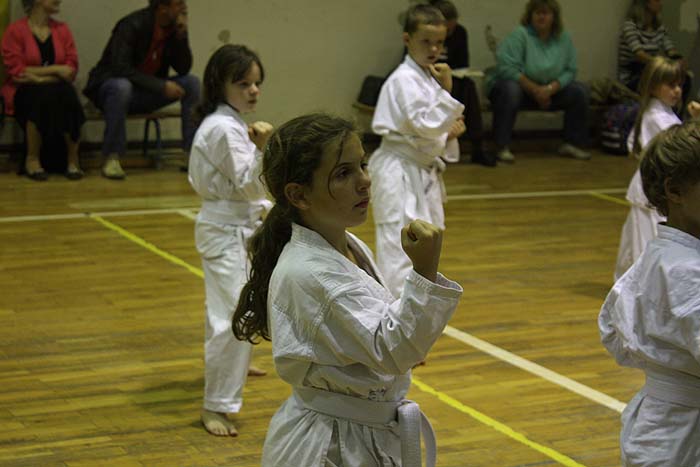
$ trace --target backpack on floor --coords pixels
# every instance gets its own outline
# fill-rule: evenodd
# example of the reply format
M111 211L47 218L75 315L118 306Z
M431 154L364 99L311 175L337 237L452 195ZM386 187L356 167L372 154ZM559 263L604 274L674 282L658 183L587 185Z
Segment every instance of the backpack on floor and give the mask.
M628 151L627 142L628 136L632 129L639 109L639 104L634 102L615 104L604 113L601 128L600 138L602 149L606 152L618 155L628 155Z

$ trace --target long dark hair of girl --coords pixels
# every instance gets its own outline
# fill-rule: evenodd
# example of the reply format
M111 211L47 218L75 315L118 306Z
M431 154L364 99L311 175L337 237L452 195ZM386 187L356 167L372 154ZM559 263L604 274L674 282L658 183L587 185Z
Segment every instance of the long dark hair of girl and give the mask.
M235 82L244 79L253 63L257 64L260 69L262 82L265 76L262 64L257 54L243 45L235 45L227 44L220 47L210 58L206 66L203 79L203 85L201 102L195 110L195 121L199 123L207 116L215 111L220 104L226 102L225 89L226 84Z
M270 138L263 155L263 171L262 176L268 191L275 201L275 205L251 239L248 248L251 265L250 277L242 290L232 321L233 332L237 339L257 344L261 339L271 340L268 324L267 305L269 282L282 250L291 238L292 222L301 223L298 212L288 201L285 195L285 187L290 183L310 186L313 174L320 165L323 156L330 147L339 141L341 148L347 136L356 131L353 123L338 117L318 113L295 118L278 128Z

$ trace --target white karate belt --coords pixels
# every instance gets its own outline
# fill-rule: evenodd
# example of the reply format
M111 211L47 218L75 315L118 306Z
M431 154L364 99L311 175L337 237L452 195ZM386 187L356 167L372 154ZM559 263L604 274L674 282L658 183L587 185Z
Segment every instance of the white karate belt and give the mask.
M235 225L250 225L255 223L261 219L264 208L263 203L253 203L245 201L223 200L208 200L204 199L198 217L199 219L220 224Z
M421 448L421 433L425 444L426 454L426 467L436 467L436 440L434 431L429 421L415 402L408 400L397 402L380 402L307 387L294 387L293 396L306 409L332 417L346 420L378 429L389 430L398 426L401 444L402 467L422 467Z
M695 408L700 408L700 378L694 378L690 377L684 378L675 378L667 374L662 374L647 370L646 373L646 382L643 390L645 394L660 400L685 406Z

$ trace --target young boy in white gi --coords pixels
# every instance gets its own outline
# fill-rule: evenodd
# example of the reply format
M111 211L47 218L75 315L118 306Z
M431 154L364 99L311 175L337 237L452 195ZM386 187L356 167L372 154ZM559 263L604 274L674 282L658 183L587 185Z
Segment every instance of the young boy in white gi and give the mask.
M447 64L437 64L447 33L446 20L437 8L427 5L415 5L409 9L404 27L403 40L408 52L403 62L389 77L382 87L372 123L373 132L382 136L382 142L369 161L369 169L373 182L373 213L376 230L377 265L387 282L387 287L395 297L399 296L406 277L411 269L411 262L401 248L400 236L401 228L415 219L423 219L444 230L444 189L440 173L444 171L445 161L459 161L459 148L456 138L466 131L461 115L465 107L450 95L452 85L451 70Z

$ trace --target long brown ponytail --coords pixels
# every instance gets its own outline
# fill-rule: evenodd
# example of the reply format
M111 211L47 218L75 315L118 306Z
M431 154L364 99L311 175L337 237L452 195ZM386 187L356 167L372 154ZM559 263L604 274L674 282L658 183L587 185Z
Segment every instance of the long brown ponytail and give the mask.
M274 199L275 205L250 241L248 250L251 263L250 278L242 290L232 321L233 332L237 339L246 340L254 344L259 343L260 338L270 340L267 315L268 308L267 303L270 278L281 254L291 235L293 222L299 223L298 211L287 201L284 191L287 184L294 183L309 186L327 148L335 142L344 140L347 135L355 131L354 124L344 119L324 114L312 114L296 118L279 127L270 138L263 156L263 178L268 191Z

